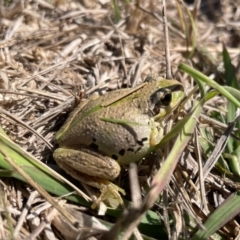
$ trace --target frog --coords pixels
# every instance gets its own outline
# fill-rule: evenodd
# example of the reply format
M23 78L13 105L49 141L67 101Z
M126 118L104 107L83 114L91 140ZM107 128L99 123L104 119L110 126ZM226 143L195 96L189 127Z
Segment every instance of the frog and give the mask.
M179 104L184 96L183 85L178 81L173 79L169 80L155 75L147 77L143 83L133 88L120 89L108 92L104 95L91 97L79 104L56 134L55 139L59 146L54 152L53 156L57 164L66 172L79 181L96 188L100 189L100 195L92 206L94 208L101 202L109 198L109 194L118 200L119 203L123 205L121 194L125 194L124 190L112 182L120 175L121 168L128 166L132 161L138 163L158 145L164 136L164 128L167 118Z

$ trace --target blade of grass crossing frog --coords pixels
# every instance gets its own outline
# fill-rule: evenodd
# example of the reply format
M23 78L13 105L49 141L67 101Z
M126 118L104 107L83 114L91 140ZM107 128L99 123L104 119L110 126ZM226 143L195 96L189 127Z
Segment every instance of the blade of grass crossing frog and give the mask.
M176 140L173 147L168 155L166 160L163 164L158 172L154 178L151 185L152 187L145 199L144 201L145 205L147 201L149 201L148 205L152 205L166 185L169 181L179 159L183 151L191 138L192 134L197 123L197 120L200 115L204 101L200 101L202 102L196 101L194 109L191 115L191 117L187 117L187 120Z
M154 150L161 147L166 143L170 141L174 137L181 131L183 127L189 119L191 116L190 114L189 116L185 116L182 120L178 121L171 129L162 139L159 144L154 147ZM198 86L195 86L193 90L189 93L188 92L188 96L184 99L182 101L180 104L181 105L176 106L176 108L181 109L185 104L197 90L198 88L199 90ZM206 97L207 98L209 94L208 94L204 96L204 101L206 101ZM202 95L203 97L205 91L203 88ZM211 96L215 96L217 94L212 93ZM201 87L204 88L204 85Z
M154 178L151 184L150 190L145 197L142 204L142 209L145 209L145 211L151 207L158 198L160 194L169 181L174 170L178 160L180 157L182 152L187 145L188 142L191 138L191 136L197 123L197 120L201 112L204 101L202 100L200 103L198 100L195 104L195 107L191 117L189 118L188 119L187 123L185 124L174 145L166 160ZM136 227L138 223L139 218L137 222L134 218L132 224L131 222L132 227ZM145 212L141 212L142 214L138 217L141 218L143 217Z
M161 147L172 139L181 131L184 126L189 120L189 118L192 116L187 116L185 117L174 125L174 126L171 130L171 131L166 134L160 142L160 143L155 146L154 149L155 150Z
M101 118L102 121L113 123L121 125L128 125L141 126L145 126L142 124L137 123L139 122L132 122L125 120L120 119L106 118Z
M33 180L41 185L44 189L53 194L59 196L70 195L66 197L66 198L76 203L86 206L90 207L91 203L86 202L83 198L75 194L68 195L73 192L73 188L66 184L54 178L47 169L41 169L41 166L39 166L37 160L30 155L26 153L16 145L9 140L8 137L0 126L0 148L10 156L10 158L32 177ZM4 157L0 152L0 167L7 170L0 175L3 177L14 177L20 180L24 181L25 179L16 171L5 161ZM156 225L152 226L152 222L148 222L145 218L142 223L146 228L154 228L155 233L156 230L163 227L159 221L158 222L158 217L156 213L149 210L148 214L156 215L155 217ZM107 213L112 216L117 217L121 216L121 211L117 209L116 210L112 209L108 209Z

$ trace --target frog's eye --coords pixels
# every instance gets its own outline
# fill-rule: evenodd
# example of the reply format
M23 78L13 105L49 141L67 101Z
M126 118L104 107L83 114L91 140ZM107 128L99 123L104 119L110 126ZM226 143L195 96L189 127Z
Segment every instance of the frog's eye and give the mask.
M170 90L166 89L160 89L151 95L150 99L152 104L152 109L155 114L159 114L160 110L162 107L166 107L170 105L172 100L172 95Z
M166 93L162 94L160 101L161 101L162 105L167 106L169 106L171 102L172 98L172 96L171 91L167 91Z
M170 90L166 89L160 89L162 90L157 91L153 94L152 94L151 98L151 102L155 105L160 106L158 107L163 106L169 106L172 100L172 95Z

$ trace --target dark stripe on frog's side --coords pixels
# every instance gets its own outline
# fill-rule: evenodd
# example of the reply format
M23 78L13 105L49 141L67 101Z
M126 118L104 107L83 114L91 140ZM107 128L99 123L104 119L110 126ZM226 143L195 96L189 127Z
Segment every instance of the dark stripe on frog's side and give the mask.
M118 152L119 155L123 157L125 153L125 151L126 150L122 149ZM117 161L119 157L117 155L113 154L112 153L111 158L112 158ZM135 152L136 153L142 148L140 146ZM132 148L133 152L132 150L133 153L134 151Z
M144 138L140 139L142 140L137 140L136 143L141 146L139 147L135 150L133 149L135 148L128 148L127 151L136 153L141 150L142 146L144 146L144 143L143 142L148 140L148 138L146 137ZM122 147L121 151L120 149L117 155L116 154L112 154L111 156L114 160L118 160L119 156L123 157L124 156L126 151ZM93 138L93 142L88 146L91 148L98 151L99 150L99 146L95 143L97 139Z
M99 145L95 143L96 139L94 137L93 142L89 145L89 149L90 148L93 150L98 151L99 149ZM119 155L123 156L125 152L124 148L123 150L122 148L119 152ZM118 160L118 156L114 154L111 156L114 160Z
M138 147L138 149L134 152L136 153L141 150L142 147Z

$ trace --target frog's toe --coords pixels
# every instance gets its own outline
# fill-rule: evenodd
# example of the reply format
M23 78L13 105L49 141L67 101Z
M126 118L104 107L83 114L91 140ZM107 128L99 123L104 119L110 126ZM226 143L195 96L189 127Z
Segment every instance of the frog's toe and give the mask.
M116 185L108 181L103 181L105 182L100 185L102 185L100 191L101 189L101 193L97 200L95 201L94 202L91 207L94 209L95 208L100 204L100 202L107 200L111 200L109 199L112 198L117 199L118 203L124 207L124 203L120 194L120 193L124 195L126 194L124 190Z

